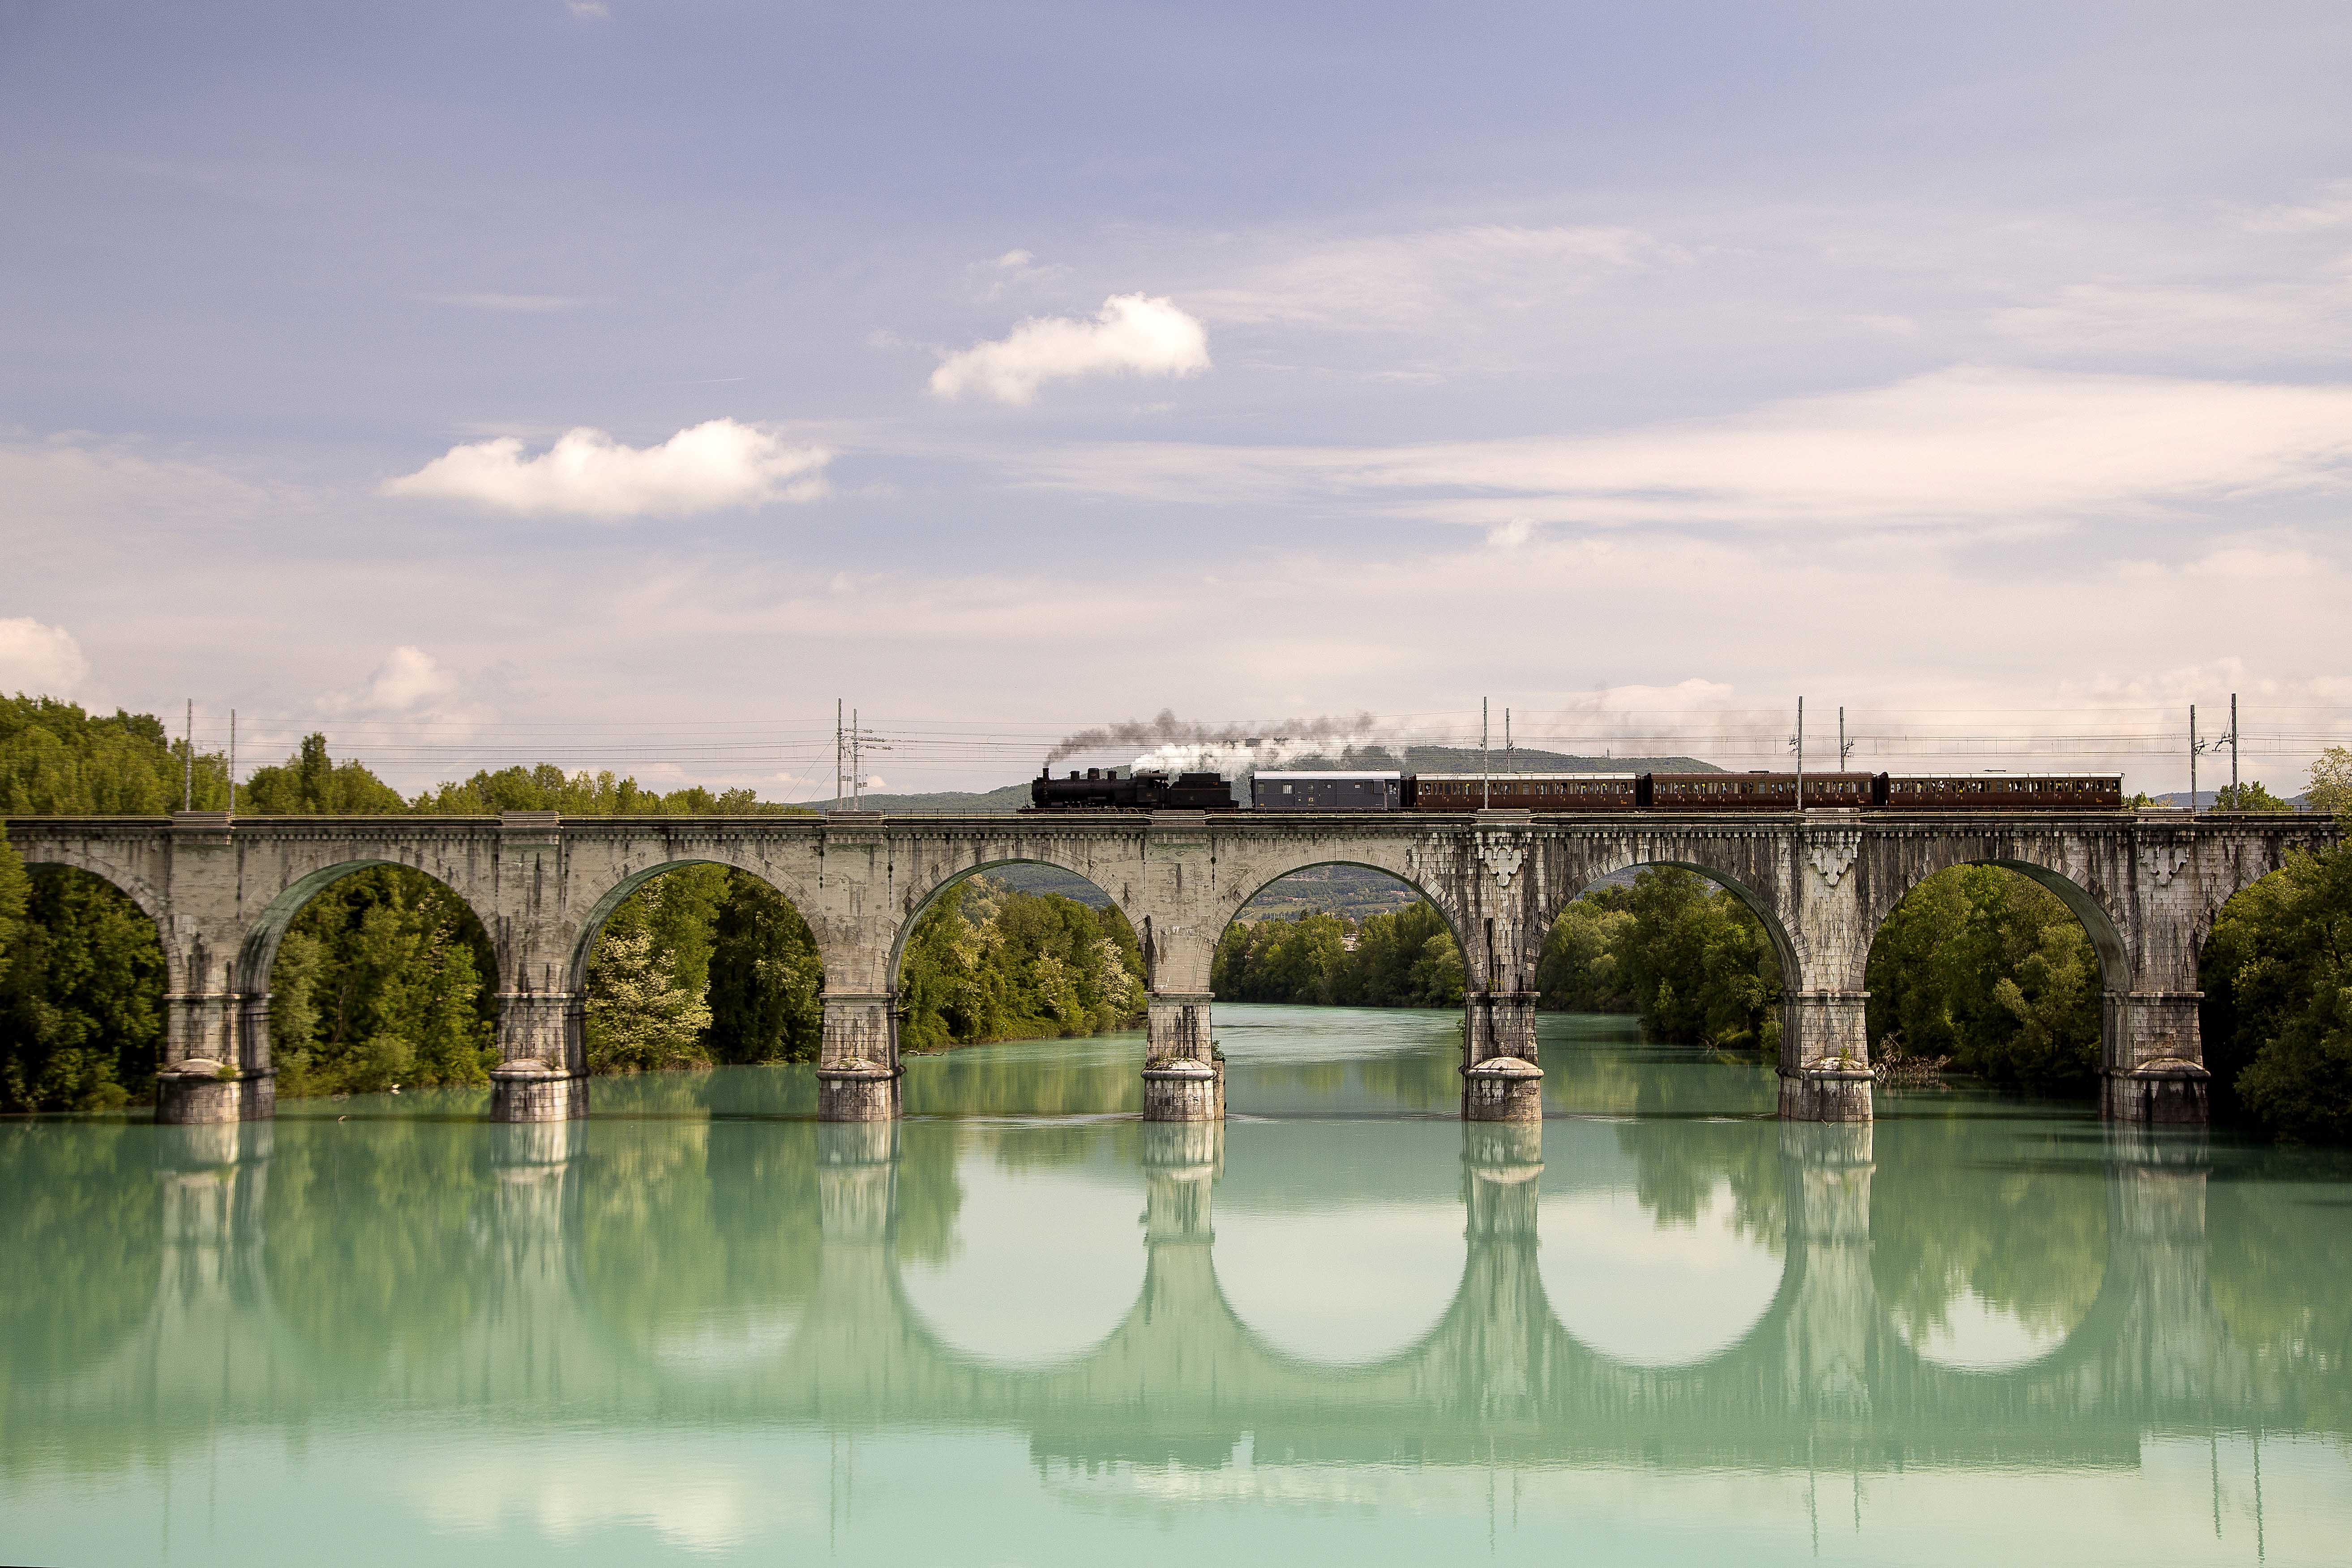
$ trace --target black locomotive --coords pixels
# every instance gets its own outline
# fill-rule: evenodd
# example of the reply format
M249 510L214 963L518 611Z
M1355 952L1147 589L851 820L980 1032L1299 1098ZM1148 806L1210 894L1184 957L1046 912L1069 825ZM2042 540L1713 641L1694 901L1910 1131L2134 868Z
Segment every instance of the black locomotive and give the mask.
M1055 779L1047 768L1031 784L1032 811L1100 810L1239 810L1230 784L1215 772L1185 773L1173 776L1156 771L1120 772L1089 768L1082 773L1073 769L1066 779Z

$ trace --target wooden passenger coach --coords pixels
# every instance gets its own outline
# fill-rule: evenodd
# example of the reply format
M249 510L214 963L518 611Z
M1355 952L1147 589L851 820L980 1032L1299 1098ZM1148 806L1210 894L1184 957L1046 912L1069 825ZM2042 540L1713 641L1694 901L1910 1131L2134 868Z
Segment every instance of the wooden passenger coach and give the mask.
M1473 773L1422 773L1414 775L1409 803L1413 809L1449 812L1473 811L1484 808L1554 812L1570 812L1633 809L1636 805L1637 774L1629 773L1513 773L1491 775Z

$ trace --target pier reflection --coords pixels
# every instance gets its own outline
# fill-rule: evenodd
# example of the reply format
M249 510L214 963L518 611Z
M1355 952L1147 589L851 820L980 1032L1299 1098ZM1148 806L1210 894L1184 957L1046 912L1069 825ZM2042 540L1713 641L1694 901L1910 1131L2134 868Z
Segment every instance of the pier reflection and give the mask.
M3 1286L11 1426L124 1462L178 1434L404 1419L791 1426L849 1434L947 1426L1026 1432L1033 1453L1082 1468L1107 1464L1589 1462L1598 1458L1670 1468L2131 1464L2145 1434L2256 1429L2344 1434L2346 1364L2314 1335L2341 1341L2352 1261L2342 1246L2264 1246L2293 1224L2291 1188L2242 1184L2210 1202L2216 1156L2200 1135L2016 1122L1998 1162L1983 1142L1996 1133L1938 1123L1780 1124L1769 1121L1144 1124L637 1121L47 1128L0 1145L16 1191L55 1193L63 1213L8 1209L11 1250L82 1265ZM1433 1289L1354 1308L1348 1337L1253 1314L1286 1236L1347 1238L1336 1254L1291 1247L1297 1298L1347 1305L1349 1292L1450 1259ZM1020 1257L990 1258L983 1248L1025 1234Z

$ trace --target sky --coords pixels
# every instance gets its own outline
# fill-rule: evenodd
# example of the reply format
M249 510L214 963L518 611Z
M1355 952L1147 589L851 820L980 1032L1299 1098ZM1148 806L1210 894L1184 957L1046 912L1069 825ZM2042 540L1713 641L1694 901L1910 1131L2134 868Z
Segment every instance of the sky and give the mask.
M1859 767L2104 766L2152 791L2187 783L2189 704L2210 739L2238 693L2247 774L2294 787L2321 744L2352 740L2352 9L2338 4L999 5L815 6L637 0L412 0L400 5L0 3L0 687L173 715L268 761L315 727L404 787L535 757L801 799L833 794L835 700L887 742L861 770L892 788L983 787L1022 777L1064 733L1159 714L1277 734L1336 716L1369 739L1475 739L1482 700L1521 742L1778 765L1803 696L1812 758L1846 708Z

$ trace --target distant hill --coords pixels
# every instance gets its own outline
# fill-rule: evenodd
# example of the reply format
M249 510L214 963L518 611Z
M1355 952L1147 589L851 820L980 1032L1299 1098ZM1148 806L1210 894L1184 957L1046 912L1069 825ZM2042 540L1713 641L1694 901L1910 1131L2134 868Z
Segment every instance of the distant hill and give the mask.
M1013 814L1028 806L1031 799L1027 780L985 792L948 791L919 794L865 793L857 802L858 809L895 815L968 814ZM851 800L845 798L805 803L820 812L851 809Z
M2157 805L2170 807L2188 807L2193 803L2189 791L2179 791L2154 795L2149 797ZM2195 810L2207 811L2214 809L2218 799L2218 791L2200 789L2194 797ZM2306 794L2286 799L2286 805L2299 812L2312 809Z

